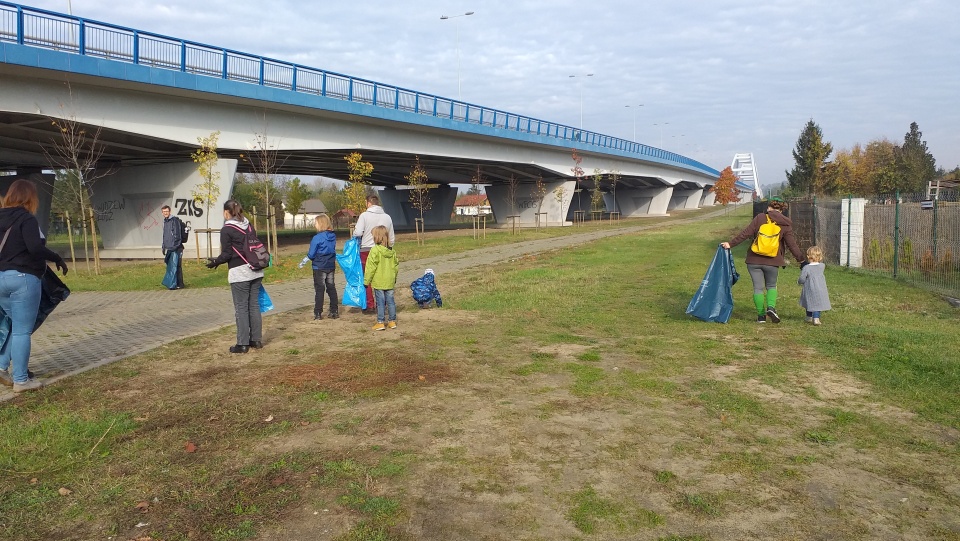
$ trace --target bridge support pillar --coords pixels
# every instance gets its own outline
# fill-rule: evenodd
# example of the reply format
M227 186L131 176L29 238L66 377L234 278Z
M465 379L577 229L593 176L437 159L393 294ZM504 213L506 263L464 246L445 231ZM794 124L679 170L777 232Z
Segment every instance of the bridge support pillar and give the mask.
M414 229L415 219L420 217L420 212L409 202L410 190L399 190L392 188L381 189L378 194L385 212L391 216L395 228L408 229ZM424 212L424 218L425 226L446 226L450 224L450 219L453 212L457 194L457 189L448 185L441 185L428 190L428 196L431 202L431 208Z
M219 173L220 197L208 209L194 201L191 191L204 181L193 162L122 168L112 175L100 179L91 200L96 213L104 247L101 256L107 258L139 258L144 259L161 258L162 227L163 219L160 209L164 204L171 206L171 213L190 225L194 229L186 245L184 257L196 257L197 241L199 241L201 258L207 254L207 234L195 231L204 228L220 229L223 225L223 203L229 199L237 166L237 160L219 159L215 171ZM219 232L210 234L213 254L219 254L220 248Z
M555 226L570 225L570 221L566 219L574 196L575 181L544 181L545 192L542 196L537 193L535 183L518 185L512 202L508 185L491 185L484 189L499 227L511 227L509 216L519 215L519 224L533 227L537 222L537 213L546 213L546 222L540 225Z
M621 188L617 190L617 201L622 217L634 217L646 215L666 216L673 189L670 185L661 187L641 188Z
M705 207L712 206L716 204L715 192L708 189L704 189L700 204L701 207Z
M699 208L699 204L704 190L702 189L674 189L668 208L668 210L686 210Z

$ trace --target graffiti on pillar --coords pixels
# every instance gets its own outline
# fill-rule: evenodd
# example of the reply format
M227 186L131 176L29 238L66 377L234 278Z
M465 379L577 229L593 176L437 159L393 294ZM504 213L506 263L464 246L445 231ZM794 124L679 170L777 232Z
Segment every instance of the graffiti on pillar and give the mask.
M114 220L114 211L121 211L125 209L125 199L122 198L118 200L107 200L95 205L94 209L97 215L98 222L108 222Z
M176 199L175 204L177 208L177 216L186 216L199 217L203 216L204 211L200 203L195 199Z
M149 230L162 224L163 220L160 208L163 203L149 200L141 200L137 206L137 211L140 222L140 227L144 230Z

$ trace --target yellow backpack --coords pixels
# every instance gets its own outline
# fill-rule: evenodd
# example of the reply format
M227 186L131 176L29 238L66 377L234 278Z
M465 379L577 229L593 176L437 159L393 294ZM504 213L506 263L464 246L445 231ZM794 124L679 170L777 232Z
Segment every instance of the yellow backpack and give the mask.
M779 252L781 227L770 219L769 214L766 217L767 222L759 227L757 236L750 249L758 255L769 257L776 257Z

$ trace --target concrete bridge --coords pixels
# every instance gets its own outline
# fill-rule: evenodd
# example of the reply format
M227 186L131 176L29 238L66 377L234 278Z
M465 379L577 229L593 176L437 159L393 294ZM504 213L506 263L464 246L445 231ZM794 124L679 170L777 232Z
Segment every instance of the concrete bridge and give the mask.
M521 223L534 223L538 213L552 225L569 224L576 210L590 210L592 177L576 183L571 154L576 149L587 178L600 169L604 210L627 216L653 215L714 204L708 189L720 172L687 157L642 144L539 119L350 76L194 42L0 1L0 171L33 178L50 189L49 158L59 134L51 119L70 119L99 134L104 152L99 164L116 172L98 181L92 195L107 256L158 257L160 244L159 207L167 203L196 227L206 226L205 209L193 204L191 190L202 181L190 157L200 138L219 130L220 201L210 209L210 227L222 226L221 203L230 195L235 172L252 172L251 151L260 148L276 155L275 174L316 175L346 180L345 154L356 151L375 166L372 183L380 187L384 206L399 227L411 226L416 212L409 204L405 177L418 157L429 177L433 207L425 217L428 226L449 224L458 184L469 184L479 171L495 215L500 221L517 214Z

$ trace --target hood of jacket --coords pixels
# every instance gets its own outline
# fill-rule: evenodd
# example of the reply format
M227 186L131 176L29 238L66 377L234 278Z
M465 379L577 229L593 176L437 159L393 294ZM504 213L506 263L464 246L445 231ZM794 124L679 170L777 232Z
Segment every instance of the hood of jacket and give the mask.
M771 220L781 226L789 225L792 226L792 222L789 218L784 215L779 211L773 209L769 209L767 213Z
M4 231L13 226L18 224L32 215L29 211L21 207L9 207L7 208L0 208L0 231Z
M369 212L373 214L386 214L382 207L383 206L376 205L372 205L366 209L366 212Z
M243 229L246 229L250 222L246 217L242 217L242 219L240 220L233 219L225 220L225 225L230 224L235 225Z

